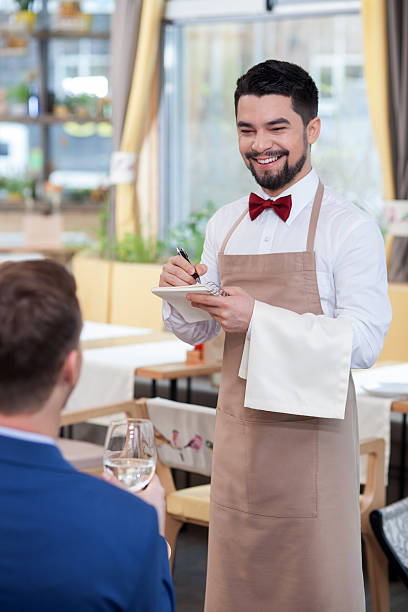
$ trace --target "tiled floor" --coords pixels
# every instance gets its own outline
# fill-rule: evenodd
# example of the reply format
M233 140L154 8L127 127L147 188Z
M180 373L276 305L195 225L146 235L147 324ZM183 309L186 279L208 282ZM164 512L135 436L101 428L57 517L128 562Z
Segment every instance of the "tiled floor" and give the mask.
M177 612L202 612L204 604L206 563L207 559L207 528L190 525L185 525L179 535L177 545L177 552L174 573L174 580L177 602ZM408 612L408 590L400 580L392 580L390 584L391 601L390 612ZM366 597L367 605L367 612L371 612L370 598L368 592ZM256 612L255 604L251 612ZM279 612L272 609L271 612Z

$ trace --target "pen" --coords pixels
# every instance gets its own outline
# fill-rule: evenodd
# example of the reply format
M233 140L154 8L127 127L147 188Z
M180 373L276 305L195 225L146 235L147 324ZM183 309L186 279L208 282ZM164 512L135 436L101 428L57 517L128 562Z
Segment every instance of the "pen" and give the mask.
M185 259L192 265L188 256L188 255L184 249L180 247L176 247L176 249L179 255L180 255ZM200 278L196 271L192 275L192 277L197 281L195 282L201 283L201 279Z

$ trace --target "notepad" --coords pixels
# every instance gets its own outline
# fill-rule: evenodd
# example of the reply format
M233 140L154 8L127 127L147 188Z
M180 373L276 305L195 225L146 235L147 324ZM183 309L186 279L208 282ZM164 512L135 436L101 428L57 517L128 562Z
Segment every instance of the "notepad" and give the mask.
M201 308L193 307L186 297L187 293L193 293L211 295L222 295L222 290L214 288L203 283L201 284L183 286L157 287L152 288L153 294L161 298L173 306L182 316L187 322L192 323L210 319L212 318L210 314Z

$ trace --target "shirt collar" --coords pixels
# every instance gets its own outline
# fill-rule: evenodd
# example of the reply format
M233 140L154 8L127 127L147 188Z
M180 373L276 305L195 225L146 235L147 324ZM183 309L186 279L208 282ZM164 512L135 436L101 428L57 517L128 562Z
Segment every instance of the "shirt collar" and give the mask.
M282 197L290 194L292 199L292 206L289 218L287 220L285 224L289 226L303 209L313 201L319 182L318 174L312 169L308 174L286 190L281 193L278 197ZM255 191L261 198L274 200L277 199L270 196L258 185Z
M3 426L0 426L0 435L2 435L14 438L28 441L33 442L49 444L56 445L55 440L51 437L41 434L30 431L21 430Z

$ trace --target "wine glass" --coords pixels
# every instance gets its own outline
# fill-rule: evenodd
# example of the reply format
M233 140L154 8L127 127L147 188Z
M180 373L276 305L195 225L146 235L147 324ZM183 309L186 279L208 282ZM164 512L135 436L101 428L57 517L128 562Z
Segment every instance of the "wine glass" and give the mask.
M131 491L139 491L149 484L155 472L156 464L156 451L153 426L150 420L139 418L130 418L112 421L106 434L104 457L104 470L111 473Z

